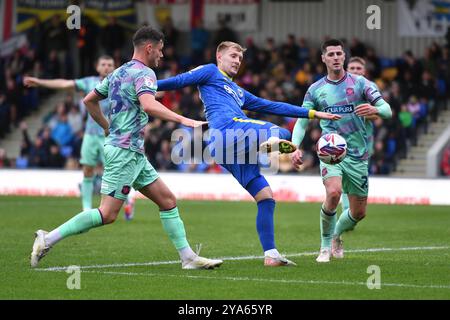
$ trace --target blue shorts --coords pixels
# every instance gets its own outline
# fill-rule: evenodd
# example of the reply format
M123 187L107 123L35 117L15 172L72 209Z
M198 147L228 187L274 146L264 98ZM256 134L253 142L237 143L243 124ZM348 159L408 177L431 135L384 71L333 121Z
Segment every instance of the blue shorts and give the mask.
M291 136L289 130L280 127L272 123L264 121L245 118L234 118L232 122L227 127L220 130L222 137L222 144L211 142L209 147L216 148L215 152L211 152L217 163L229 171L244 188L254 179L261 176L259 166L257 160L257 153L259 145L270 137L275 136L284 139L289 140ZM220 147L222 152L217 152Z

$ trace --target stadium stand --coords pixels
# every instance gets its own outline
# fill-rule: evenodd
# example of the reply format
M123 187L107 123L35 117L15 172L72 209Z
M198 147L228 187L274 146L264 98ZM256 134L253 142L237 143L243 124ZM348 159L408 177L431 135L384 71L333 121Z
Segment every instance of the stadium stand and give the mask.
M66 67L73 58L60 44L70 37L56 17L45 25L38 23L28 33L29 46L24 50L18 50L11 56L0 60L2 83L0 90L0 138L5 139L11 131L22 131L23 139L19 154L5 150L0 153L5 160L1 162L3 166L24 168L31 167L53 167L78 168L77 164L82 137L82 120L86 116L83 105L79 103L79 96L68 95L62 101L61 94L52 107L41 100L49 95L47 91L22 87L22 77L26 74L47 78L52 78L90 75L94 71L81 63L78 71ZM386 121L378 120L374 122L374 149L370 164L370 174L387 175L396 171L412 151L418 153L415 149L424 147L421 137L436 133L436 124L441 116L447 117L450 80L449 47L434 43L425 50L423 57L416 57L410 50L396 58L380 57L370 45L354 37L347 48L347 54L362 56L367 61L368 77L376 82L393 111L393 119ZM289 34L285 42L277 44L271 37L258 46L250 37L244 41L247 48L242 66L236 82L251 93L272 100L283 101L299 105L309 85L324 76L325 72L317 46L310 44L308 39ZM163 62L157 72L158 78L164 78L190 69L198 65L214 62L214 43L226 36L238 37L226 24L214 34L204 29L200 20L192 38L192 55L177 55L175 45L180 35L169 19L163 29L167 36ZM217 171L217 166L203 163L199 165L175 165L170 161L171 143L171 132L176 125L155 120L150 123L146 132L146 152L152 164L160 171L173 170L196 172ZM187 88L183 91L161 94L160 99L165 106L186 116L198 119L204 119L202 104L195 88ZM96 55L111 51L118 64L122 63L127 55L118 41L107 36L115 29L122 40L124 33L111 18L108 24L95 38L87 38L102 45L91 47L87 65L93 65ZM306 173L317 172L318 160L315 151L315 145L320 135L320 129L317 121L311 121L303 143L305 161L300 171ZM35 113L40 108L45 108L44 116L36 134L27 131L20 123L25 117L27 122L36 117ZM251 113L251 117L273 122L292 131L296 120ZM282 158L281 171L288 173L294 171L287 158ZM42 153L41 158L38 162L35 155ZM49 52L48 58L43 52ZM53 31L50 37L49 30Z

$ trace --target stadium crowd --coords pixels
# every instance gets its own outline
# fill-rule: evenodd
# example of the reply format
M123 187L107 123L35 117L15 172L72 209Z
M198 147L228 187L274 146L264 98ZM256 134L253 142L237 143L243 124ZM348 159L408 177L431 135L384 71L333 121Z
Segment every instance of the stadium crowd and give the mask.
M0 139L5 137L12 127L20 127L23 133L20 158L10 160L0 149L0 166L25 168L36 167L78 168L85 113L84 107L72 93L55 106L54 110L43 119L43 125L36 137L29 137L26 124L20 121L39 107L39 100L49 92L44 90L24 87L21 82L24 75L31 75L43 78L71 78L94 75L95 57L102 53L107 53L114 57L117 67L129 58L122 45L126 32L111 18L109 24L97 32L97 39L93 39L92 24L87 24L85 30L72 35L57 17L44 24L36 20L36 24L28 33L29 46L23 50L17 50L12 56L0 59ZM364 58L369 79L375 81L387 102L391 105L393 116L391 120L384 121L380 119L374 121L374 137L370 168L370 174L388 174L394 170L398 160L405 157L411 145L416 145L419 131L427 132L429 123L436 120L441 109L446 108L450 90L450 72L449 45L444 46L434 43L426 49L422 57L416 57L411 51L407 51L400 57L393 59L379 56L375 48L355 38L349 42L344 39L347 58L357 56ZM261 44L257 44L249 37L243 43L247 49L240 72L235 81L248 91L263 98L300 105L308 87L327 73L321 59L318 43L312 43L310 39L288 35L285 41L277 44L271 37ZM182 35L168 18L162 29L167 37L162 62L156 72L159 80L188 70L202 64L215 63L215 49L217 44L225 40L241 41L238 35L223 22L219 30L213 33L205 29L201 22L197 23L190 33L191 56L179 55L179 39ZM152 119L145 131L145 149L150 161L159 171L172 170L195 172L221 172L219 165L202 163L175 165L171 160L171 134L177 125ZM167 92L158 97L165 106L188 117L195 119L204 119L202 103L195 88L186 88L179 92ZM315 145L321 134L318 121L311 121L302 146L305 152L301 172L315 172L319 162L315 152ZM250 117L270 121L292 131L296 119L252 113ZM71 37L77 39L79 66L78 72L72 68L74 58L65 45ZM284 172L295 172L288 157L282 157L280 169Z

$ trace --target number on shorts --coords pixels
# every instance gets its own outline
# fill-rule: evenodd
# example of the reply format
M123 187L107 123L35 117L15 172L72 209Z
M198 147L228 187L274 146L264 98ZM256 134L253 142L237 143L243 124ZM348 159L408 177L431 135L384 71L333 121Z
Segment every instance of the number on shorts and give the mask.
M364 181L361 186L363 189L367 189L368 187L368 176L361 176L362 180Z

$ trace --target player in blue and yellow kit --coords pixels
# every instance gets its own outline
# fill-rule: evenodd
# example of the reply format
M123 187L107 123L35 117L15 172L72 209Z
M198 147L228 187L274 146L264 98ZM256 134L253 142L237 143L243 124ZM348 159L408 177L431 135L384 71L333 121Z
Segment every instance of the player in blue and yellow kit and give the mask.
M269 101L255 96L238 86L233 80L240 67L245 49L235 42L222 42L217 48L216 53L217 65L213 64L202 65L188 72L166 79L158 81L158 91L179 89L187 86L196 85L199 89L209 127L215 137L214 141L210 143L210 148L216 151L215 161L229 171L257 202L258 210L256 221L257 230L264 252L265 257L264 264L268 266L282 266L295 264L281 256L275 246L273 216L275 204L270 187L265 178L261 175L258 163L238 163L239 155L248 154L259 146L270 152L276 149L284 153L292 152L296 148L283 139L290 139L290 132L269 122L251 119L247 117L243 110L272 114L290 117L315 118L335 120L341 116L316 111L285 103Z
M390 118L392 114L389 104L384 101L376 85L362 76L352 74L345 71L344 66L345 56L343 43L335 39L329 39L322 46L322 60L327 66L327 75L310 86L305 96L303 104L306 108L330 112L342 115L342 119L335 122L324 120L320 122L323 134L334 132L345 138L347 142L347 155L340 164L326 164L321 161L320 166L320 171L326 191L326 198L320 213L321 247L320 253L316 260L318 262L329 262L331 257L338 258L343 258L343 251L341 235L346 231L353 229L359 221L365 217L368 192L368 171L369 145L366 121L366 117L377 116L384 118ZM306 131L307 123L299 119L295 125L292 140L295 145L300 146ZM342 192L349 195L349 207L344 211L336 222L336 211ZM302 152L298 148L292 155L292 162L296 168L302 163Z

